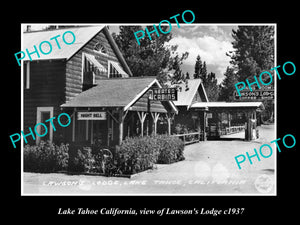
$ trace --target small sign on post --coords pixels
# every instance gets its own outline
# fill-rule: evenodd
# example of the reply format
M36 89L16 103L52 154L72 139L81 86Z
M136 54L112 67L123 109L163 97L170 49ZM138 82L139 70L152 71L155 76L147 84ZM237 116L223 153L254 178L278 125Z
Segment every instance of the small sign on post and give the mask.
M241 91L240 94L241 96L238 95L237 91L234 91L233 95L235 100L258 100L269 99L273 100L274 98L274 90L255 90L251 91Z
M178 97L177 89L175 88L155 88L151 90L150 89L149 98L150 100L159 101L177 101Z

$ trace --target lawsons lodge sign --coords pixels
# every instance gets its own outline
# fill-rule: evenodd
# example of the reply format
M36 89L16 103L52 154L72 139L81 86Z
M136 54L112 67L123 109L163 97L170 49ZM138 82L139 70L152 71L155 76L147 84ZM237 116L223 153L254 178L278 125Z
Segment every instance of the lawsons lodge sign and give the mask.
M247 91L242 90L238 95L237 91L234 91L233 96L235 100L264 100L262 99L274 100L274 89L269 89L267 90L252 90L254 91L246 90Z

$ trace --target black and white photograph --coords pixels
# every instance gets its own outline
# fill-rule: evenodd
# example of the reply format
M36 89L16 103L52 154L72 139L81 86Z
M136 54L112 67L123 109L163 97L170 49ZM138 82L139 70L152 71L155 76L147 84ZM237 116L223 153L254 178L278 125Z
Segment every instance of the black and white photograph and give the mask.
M297 67L298 63L297 4L289 2L198 2L193 6L184 2L161 3L147 2L52 2L28 2L8 7L2 15L2 72L2 122L7 128L7 145L2 156L2 173L1 182L4 196L2 213L10 222L37 223L91 223L99 224L120 222L126 224L136 221L164 224L196 222L200 224L245 222L258 224L275 222L282 218L288 221L295 221L299 207L293 203L298 193L297 177L298 171L297 131L298 119Z
M11 149L21 146L21 196L217 196L277 196L277 155L295 147L296 139L292 133L277 137L277 100L276 83L284 79L290 79L296 70L295 62L289 60L277 62L277 23L193 23L193 11L185 10L185 17L171 20L154 21L150 23L21 23L21 50L14 55L16 66L20 66L21 90L21 131L9 134Z

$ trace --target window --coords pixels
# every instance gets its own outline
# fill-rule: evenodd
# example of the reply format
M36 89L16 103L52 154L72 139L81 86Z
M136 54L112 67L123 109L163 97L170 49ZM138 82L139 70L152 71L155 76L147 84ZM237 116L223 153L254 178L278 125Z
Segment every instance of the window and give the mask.
M109 70L110 71L109 76L110 78L121 77L123 76L114 68L116 67L113 67L113 66L110 62L109 67L110 65Z
M87 61L86 55L83 59L83 85L93 85L95 82L95 68L93 64L88 60Z
M28 62L24 62L23 60L23 85L24 89L29 89L30 87L30 64L29 60Z
M100 75L102 73L107 73L107 71L105 67L96 59L94 55L86 54L88 53L83 53L82 57L82 75L83 91L88 89L92 87L96 83L95 81L96 75Z
M128 75L121 67L117 62L109 61L108 62L108 74L109 78L129 77Z
M53 117L53 107L37 107L37 117L36 124L40 123L44 123L47 127L48 132L47 133L45 136L41 137L37 135L36 136L36 144L37 144L42 140L47 141L45 140L50 140L52 143L53 137L53 129L50 123L51 122L44 122L47 120ZM45 133L45 127L43 126L37 126L37 133L42 135L43 134Z
M108 54L107 50L104 45L99 42L97 42L94 47L94 51L95 51L102 54L106 54L107 55Z

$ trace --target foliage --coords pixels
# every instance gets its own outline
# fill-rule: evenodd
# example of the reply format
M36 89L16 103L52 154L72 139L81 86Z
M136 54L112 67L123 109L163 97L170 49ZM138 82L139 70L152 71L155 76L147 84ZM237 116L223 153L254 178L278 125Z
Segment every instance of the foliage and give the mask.
M207 76L205 83L204 82L204 87L206 91L209 101L217 101L217 100L219 96L219 87L217 83L217 80L215 74L216 73L210 72Z
M34 146L26 145L24 148L24 172L51 172L63 170L67 169L69 157L68 153L69 149L69 144L64 144L56 145L48 141L46 142L42 141L37 145L32 145Z
M173 163L179 161L184 160L183 152L184 150L184 144L179 138L165 135L164 136L160 136L157 140L159 148L159 153L157 163L161 163L166 164Z
M156 76L161 83L164 83L168 80L167 73L174 64L174 62L178 62L180 64L187 56L187 52L179 56L176 52L178 46L167 44L172 38L172 33L163 34L158 37L153 33L150 40L147 34L145 34L145 37L139 40L141 45L138 45L137 41L133 33L145 29L141 26L119 26L120 31L118 34L113 33L113 37L117 44L134 76ZM167 26L161 26L162 31L166 31L170 28ZM153 29L153 26L146 26L150 33Z
M234 70L232 67L227 67L226 71L224 74L225 77L220 85L220 92L219 99L217 100L224 101L233 101L233 94L235 89L235 85L238 81Z
M209 73L207 72L206 61L202 62L200 55L198 55L196 59L195 68L194 78L197 79L201 79L208 97L209 101L217 101L217 100L219 96L219 87L217 83L217 79L216 78L215 73L211 72Z
M126 138L122 143L117 149L118 156L117 163L118 161L118 166L123 173L128 174L133 174L153 167L153 165L157 160L158 154L158 150L156 147L155 140L147 136L143 137L136 137Z
M274 63L274 26L239 26L237 30L232 30L232 36L234 39L233 45L234 51L228 54L231 58L231 63L237 70L238 81L243 81L248 78L259 74L263 71L269 70L273 67Z
M30 146L26 145L24 149L24 171L29 172L55 172L63 170L67 170L71 172L100 173L107 175L124 174L133 174L153 167L154 163L173 163L184 159L183 152L184 148L184 144L179 138L166 135L160 135L156 136L151 136L126 138L117 149L116 160L114 162L112 153L108 150L96 148L95 146L89 147L84 147L84 145L74 144L71 145L67 144L56 145L50 142L45 142L41 141L39 145Z
M274 26L239 26L237 30L232 30L232 36L235 40L232 42L234 50L227 53L227 55L231 57L231 61L232 69L226 70L226 77L224 83L222 83L220 100L229 100L231 99L226 99L225 95L227 94L231 95L236 88L231 84L241 81L245 82L245 79L249 79L250 83L253 79L253 75L258 77L261 72L266 71L270 71L270 69L274 67ZM263 100L266 109L265 114L272 118L274 114L274 100ZM268 78L268 75L267 78L263 78L265 83ZM275 85L272 82L271 86Z
M177 123L174 129L174 132L177 134L181 134L188 133L189 131L189 130L186 124Z
M86 147L83 145L73 145L70 152L74 152L70 160L69 169L70 172L74 172L97 173L101 173L107 175L111 175L118 174L120 173L116 166L115 164L114 166L113 156L111 152L107 149L100 148L100 146L96 145L94 145L90 147Z
M73 166L72 170L78 172L90 172L94 171L95 166L96 162L94 156L93 154L92 156L91 148L83 148L77 150L77 154L75 157L73 162Z
M127 174L133 174L147 169L152 168L155 163L170 163L178 161L184 159L183 154L184 145L182 141L178 138L166 135L157 135L159 136L132 137L126 138L118 148L117 152L118 154L118 166L122 173Z
M201 78L203 82L204 77L205 78L202 72L202 66L203 68L202 61L200 55L198 55L196 59L195 68L194 79L196 79Z

